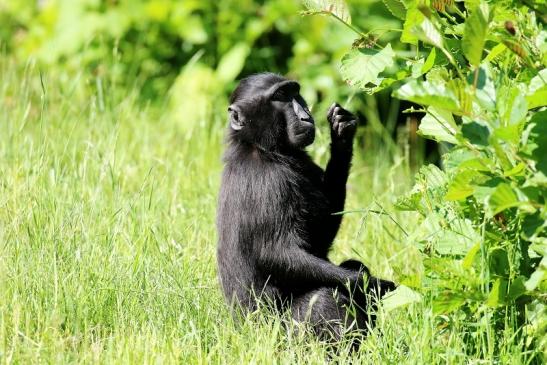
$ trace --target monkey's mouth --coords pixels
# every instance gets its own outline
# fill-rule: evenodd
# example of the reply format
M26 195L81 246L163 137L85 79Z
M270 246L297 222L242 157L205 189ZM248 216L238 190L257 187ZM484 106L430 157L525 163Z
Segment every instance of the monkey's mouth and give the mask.
M315 134L315 128L313 124L312 123L304 122L309 125L307 125L295 132L297 137L314 136Z
M311 127L310 128L302 131L303 132L297 133L297 137L300 141L299 142L300 147L304 147L309 145L314 141L315 137L315 128Z

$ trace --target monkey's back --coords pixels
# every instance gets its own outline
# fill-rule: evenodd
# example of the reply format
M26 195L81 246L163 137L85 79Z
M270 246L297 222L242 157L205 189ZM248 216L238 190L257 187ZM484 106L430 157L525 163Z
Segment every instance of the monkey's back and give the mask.
M259 266L258 259L266 245L278 245L288 238L290 232L296 231L305 237L307 242L316 235L322 219L322 215L328 214L324 197L320 188L322 172L303 152L301 156L278 156L274 160L251 154L239 159L230 159L230 151L227 151L219 196L217 214L217 226L218 236L217 259L220 282L225 296L230 303L234 300L245 308L254 309L257 297L264 297L277 302L285 300L292 289L287 287L287 283L278 283L272 273ZM318 247L302 247L319 256L326 256L328 243L319 243ZM275 248L282 250L283 246Z

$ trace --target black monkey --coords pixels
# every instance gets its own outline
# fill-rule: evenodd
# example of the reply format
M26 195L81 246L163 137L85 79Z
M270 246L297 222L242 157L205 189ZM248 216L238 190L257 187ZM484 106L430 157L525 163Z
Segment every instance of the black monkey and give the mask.
M244 78L230 97L229 126L217 215L217 226L219 238L217 257L221 284L227 300L247 310L256 309L257 299L265 299L279 309L291 308L293 319L310 322L318 334L334 334L337 338L349 323L356 323L358 328L366 329L367 320L366 309L375 304L357 288L365 286L365 294L374 290L379 297L395 287L393 283L370 277L367 267L354 259L337 266L328 260L327 256L343 217L332 213L343 211L346 193L346 186L352 155L352 143L356 128L356 117L337 104L332 105L327 116L331 132L331 157L324 171L312 161L304 149L313 142L315 135L314 121L305 102L299 93L299 83L271 73L263 73ZM358 307L357 317L350 315L348 308L352 294ZM364 283L363 274L369 277Z

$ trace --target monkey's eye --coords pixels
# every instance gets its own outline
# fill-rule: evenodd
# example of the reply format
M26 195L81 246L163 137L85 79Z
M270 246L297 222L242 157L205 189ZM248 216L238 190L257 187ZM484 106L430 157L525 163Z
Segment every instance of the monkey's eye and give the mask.
M280 101L289 101L291 98L291 96L287 89L279 89L277 90L276 90L273 96L273 100Z

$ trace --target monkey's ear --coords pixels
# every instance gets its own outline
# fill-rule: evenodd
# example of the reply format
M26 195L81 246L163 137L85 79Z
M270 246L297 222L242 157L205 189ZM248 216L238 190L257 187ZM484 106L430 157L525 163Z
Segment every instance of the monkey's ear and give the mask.
M240 108L237 105L233 104L228 108L229 115L230 125L232 129L237 131L242 129L245 125L245 121L244 117L241 112Z

